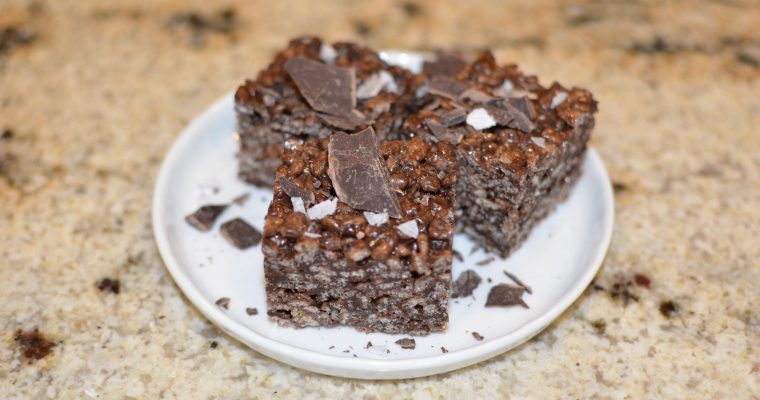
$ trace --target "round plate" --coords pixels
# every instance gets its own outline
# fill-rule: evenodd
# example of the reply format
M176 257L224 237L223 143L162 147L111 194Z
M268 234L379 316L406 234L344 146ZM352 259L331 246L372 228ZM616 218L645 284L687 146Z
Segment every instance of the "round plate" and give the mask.
M395 344L396 340L409 336L359 332L350 327L297 329L280 327L267 319L261 247L257 246L241 251L227 243L218 230L219 224L236 217L242 217L261 231L272 191L247 185L237 179L235 119L232 94L227 94L196 118L184 131L169 152L160 171L153 200L153 227L159 250L171 275L190 301L210 320L232 336L261 353L294 366L320 373L346 377L376 379L419 377L453 370L485 360L523 343L546 327L581 295L600 267L609 244L614 218L614 204L611 186L602 162L594 150L589 149L580 178L567 201L536 227L525 244L507 259L496 258L486 265L477 265L492 256L480 250L473 252L474 243L464 235L455 235L454 248L465 257L464 262L454 261L453 278L466 269L474 269L484 280L471 297L451 301L449 326L446 332L416 338L416 350L405 350ZM518 277L534 291L522 297L531 308L484 308L484 302L491 285L509 281L505 269ZM234 204L227 209L210 232L199 232L183 219L202 205L228 202L245 192L251 195L242 205ZM420 68L422 56L414 53L383 53L389 61L414 69ZM229 309L223 309L214 303L222 297L230 298ZM258 308L258 315L248 315L245 308ZM480 341L474 339L473 331L485 337Z

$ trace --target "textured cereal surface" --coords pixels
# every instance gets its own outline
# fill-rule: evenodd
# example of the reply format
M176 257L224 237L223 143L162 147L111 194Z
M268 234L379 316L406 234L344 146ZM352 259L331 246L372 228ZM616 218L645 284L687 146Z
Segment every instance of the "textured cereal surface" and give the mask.
M25 34L3 35L0 53L0 146L6 156L0 174L0 398L422 398L756 398L760 392L760 205L760 34L757 28L760 12L756 1L662 2L539 1L495 5L486 1L417 3L413 0L333 3L226 1L224 6L201 1L1 1L0 32L13 25ZM183 126L213 100L249 77L294 35L316 33L330 39L359 39L374 47L424 49L442 45L470 51L490 46L501 60L514 60L547 83L553 79L590 89L601 104L592 144L601 154L616 185L617 222L610 251L596 282L603 289L591 289L545 332L513 351L464 370L433 377L391 382L351 381L302 372L256 354L214 328L187 302L162 265L153 242L149 218L152 187L160 161ZM57 346L39 362L24 359L14 332L36 328ZM103 278L119 279L119 293L96 288ZM635 273L647 276L636 284Z

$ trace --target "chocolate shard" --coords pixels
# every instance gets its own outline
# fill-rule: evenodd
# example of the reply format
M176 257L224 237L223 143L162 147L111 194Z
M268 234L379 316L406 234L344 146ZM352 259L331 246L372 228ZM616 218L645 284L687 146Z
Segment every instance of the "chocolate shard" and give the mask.
M472 336L478 341L481 341L485 338L477 332L472 332Z
M356 92L355 73L353 69L340 68L302 57L298 56L288 59L283 66L305 99L314 110L323 112L327 114L339 116L349 114L354 109L356 102Z
M399 345L401 348L406 349L414 350L416 348L416 344L415 339L411 338L404 338L397 340L395 343Z
M217 218L225 211L228 206L226 205L206 205L199 208L198 210L191 214L186 216L185 220L192 226L201 231L209 231L213 226Z
M230 299L229 297L223 297L221 298L220 298L214 303L218 306L226 310L228 310L229 309Z
M464 84L451 77L439 75L435 75L430 81L428 89L429 93L449 98L456 101L459 97L467 88Z
M457 54L444 52L439 52L437 55L435 60L431 61L425 61L423 64L423 71L432 76L438 75L455 76L467 66L467 61L462 57Z
M444 140L454 144L460 143L464 135L463 133L458 130L450 129L437 122L433 119L425 120L426 124L435 137L440 140Z
M256 229L240 218L236 218L221 225L220 230L221 235L231 244L239 249L246 249L259 243L262 238L262 234Z
M342 115L333 115L322 113L317 113L317 116L326 124L339 129L347 131L353 131L358 127L366 123L366 119L363 114L356 110L352 110L350 113Z
M531 132L536 128L530 117L525 113L509 102L500 101L484 106L488 112L494 119L498 125L510 127L525 132Z
M525 96L521 97L514 97L507 99L508 103L519 110L523 113L527 115L531 119L536 118L536 111L534 106L532 102Z
M279 179L280 186L285 194L292 198L298 197L302 199L305 206L315 203L315 198L314 194L310 191L306 189L296 185L292 182L283 177Z
M446 127L448 127L459 124L465 122L467 114L466 110L462 108L458 108L451 111L444 113L440 118L440 124Z
M469 100L474 103L485 103L490 101L494 99L493 97L489 95L484 92L474 88L468 88L459 95L459 100Z
M506 307L519 305L529 309L527 304L522 300L522 296L525 291L525 288L521 286L506 284L500 284L491 288L490 292L489 292L485 306L488 307Z
M466 270L460 274L458 278L452 283L452 298L458 298L470 296L482 281L481 277L473 270Z
M401 210L398 199L391 185L387 169L380 154L374 130L370 127L354 134L338 133L330 137L328 147L328 174L331 180L338 199L355 209L380 213L386 212L391 218L400 218Z

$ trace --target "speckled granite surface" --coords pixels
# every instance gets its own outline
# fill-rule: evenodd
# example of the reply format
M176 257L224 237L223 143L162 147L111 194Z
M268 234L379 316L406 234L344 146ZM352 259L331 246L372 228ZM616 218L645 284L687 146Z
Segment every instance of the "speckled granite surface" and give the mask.
M386 1L324 4L231 1L211 6L202 1L76 2L3 0L0 4L0 308L0 398L472 398L758 398L760 391L760 174L760 8L756 1L662 2L630 1L531 2L509 6L480 1L423 3ZM606 162L616 187L617 223L609 255L593 287L545 332L512 352L463 370L431 378L385 382L350 381L301 372L252 352L212 327L184 298L163 267L153 243L149 217L153 181L161 159L182 127L211 101L257 70L289 36L311 32L332 39L360 39L375 47L421 49L442 46L471 50L492 47L501 60L513 60L544 78L589 87L599 99L601 109L593 143ZM36 328L57 345L41 360L26 359L14 332ZM95 287L105 277L120 280L119 294Z

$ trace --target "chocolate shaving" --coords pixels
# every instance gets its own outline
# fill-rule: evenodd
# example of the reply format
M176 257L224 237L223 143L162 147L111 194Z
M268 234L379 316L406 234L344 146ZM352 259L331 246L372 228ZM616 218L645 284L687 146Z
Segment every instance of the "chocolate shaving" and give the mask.
M349 131L353 131L358 127L366 123L365 116L356 110L354 110L347 114L338 116L322 113L317 113L317 116L326 124L339 129Z
M454 144L460 143L464 135L457 130L450 129L437 122L433 119L428 119L424 121L428 127L435 137L440 140L444 140Z
M250 193L244 193L232 199L232 203L242 206L250 197Z
M437 75L454 76L456 75L467 66L467 61L457 54L440 52L434 61L425 61L423 64L423 71L433 76Z
M532 102L525 96L520 97L514 97L507 99L507 102L514 107L526 115L531 119L535 118L537 114Z
M477 332L472 332L472 336L478 341L481 341L485 338Z
M517 276L507 271L503 271L505 275L515 282L519 286L523 287L528 294L532 294L532 289L521 281Z
M521 286L506 284L500 284L491 288L490 292L489 292L485 306L488 307L506 307L519 305L529 309L527 304L522 300L522 296L525 291L525 288Z
M451 77L438 75L431 79L428 89L429 93L449 98L456 101L458 98L467 88L464 84Z
M484 266L489 264L496 260L495 259L493 256L490 256L486 258L475 263L479 266Z
M185 218L188 223L200 231L209 231L213 226L217 218L225 211L228 206L226 205L206 205L201 207L196 211Z
M387 169L380 154L374 130L370 127L355 134L338 133L330 137L328 147L328 174L331 180L338 199L355 209L380 213L386 212L391 218L400 218L401 210L398 199L391 185Z
M404 338L396 341L395 343L399 345L401 348L414 350L416 346L416 341L412 338Z
M470 296L482 281L481 277L473 270L466 270L460 274L456 280L452 284L452 298L458 298Z
M55 346L55 343L48 340L35 328L33 331L24 332L20 330L15 331L14 340L18 343L24 356L29 359L40 360L49 354Z
M477 89L472 88L468 88L463 92L459 95L459 99L464 100L469 100L475 103L485 103L490 101L494 99L493 97Z
M356 102L356 90L355 73L353 69L340 68L302 57L298 56L289 59L284 63L284 67L304 98L314 110L337 116L347 115L354 109Z
M259 231L240 218L236 218L221 225L220 230L221 235L231 244L241 250L248 248L257 244L261 241L263 235Z
M229 297L223 297L221 298L220 298L214 303L218 306L223 309L228 310L229 309L230 299Z
M257 308L251 308L249 307L245 309L247 315L252 316L254 316L258 314L258 312Z
M442 353L448 353L448 349L446 349L446 348L442 346L441 349Z
M307 189L298 186L284 177L281 177L279 180L280 186L284 193L288 195L291 198L297 197L303 200L305 206L315 203L315 197L313 193Z
M449 127L463 123L466 119L467 113L466 109L458 108L451 111L444 113L440 118L440 124L446 127Z

